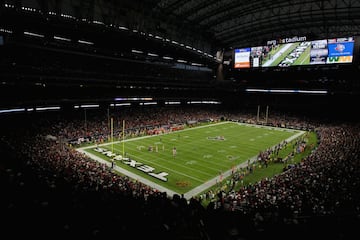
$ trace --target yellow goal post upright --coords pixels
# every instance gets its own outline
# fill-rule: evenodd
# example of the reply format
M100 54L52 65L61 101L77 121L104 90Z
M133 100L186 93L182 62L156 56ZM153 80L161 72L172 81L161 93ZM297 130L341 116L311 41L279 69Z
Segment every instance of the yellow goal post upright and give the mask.
M268 122L269 108L269 107L267 104L266 111L265 124L269 123Z
M266 108L265 117L265 124L269 123L268 122L269 112L269 107L267 104ZM260 119L260 105L258 105L257 108L257 113L256 120L257 124L259 123Z
M111 118L111 136L112 150L112 154L114 152L113 139L113 118Z
M123 142L122 147L122 154L124 158L125 156L125 120L123 120L123 123L122 136L123 134L122 139L123 139L122 144Z

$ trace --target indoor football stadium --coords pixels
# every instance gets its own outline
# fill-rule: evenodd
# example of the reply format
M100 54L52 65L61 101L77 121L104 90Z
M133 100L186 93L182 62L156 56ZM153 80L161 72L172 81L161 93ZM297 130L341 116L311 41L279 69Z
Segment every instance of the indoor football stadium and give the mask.
M341 0L313 1L157 0L0 0L0 190L1 234L12 238L23 237L38 239L67 238L82 238L204 240L302 239L354 239L360 226L360 122L357 105L360 99L360 11L360 1Z

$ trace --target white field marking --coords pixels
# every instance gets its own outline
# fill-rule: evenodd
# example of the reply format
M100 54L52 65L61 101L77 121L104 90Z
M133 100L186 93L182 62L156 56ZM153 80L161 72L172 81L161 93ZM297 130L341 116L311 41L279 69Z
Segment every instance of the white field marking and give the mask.
M190 128L185 129L176 131L177 132L170 132L157 135L150 135L133 138L128 139L124 140L121 140L108 143L98 144L97 146L105 146L109 145L114 144L125 142L138 141L136 140L142 139L154 137L158 137L158 136L170 134L175 133L173 134L178 133L189 131L197 129L209 127L225 124L230 123L234 123L230 121L227 121L225 122L214 123L210 125L206 125ZM97 145L95 144L93 145L77 148L75 149L87 149L95 147Z
M119 165L115 165L114 168L116 171L121 173L127 176L137 180L145 184L162 192L168 192L166 193L170 196L172 196L176 193L178 194L178 193L154 182L148 179L127 170L118 166ZM111 163L95 155L84 150L80 149L78 151L86 155L95 161L99 162L108 166L109 168L111 165Z
M220 153L228 152L226 150L221 149L221 150L216 151Z
M239 156L235 156L229 155L225 157L227 158L231 161L233 161L239 158Z
M205 154L204 156L203 154L203 158L208 159L213 157L213 155L209 154Z
M238 147L233 145L228 147L231 148L233 149Z
M176 133L180 132L193 130L199 128L205 128L220 125L230 123L241 125L244 125L250 127L263 128L271 130L286 131L290 132L294 132L298 131L299 132L296 136L300 135L306 131L291 129L287 129L276 127L265 126L261 125L249 124L245 123L241 123L229 121L230 122L226 122L214 123L215 124L201 126L177 131L172 133ZM148 136L144 136L136 138L133 138L125 140L124 142L128 142L135 141L141 139L153 137L158 136L160 135L150 135ZM93 146L88 146L81 148L77 148L80 149L85 149L92 148L96 145L91 145ZM113 143L103 143L105 144L100 144L97 146L104 146L111 145ZM114 144L123 142L124 141L115 141L117 142L113 142ZM171 131L170 133L164 133L167 134L171 134ZM272 133L274 132L269 132Z
M160 154L156 155L156 157L157 159L165 161L176 166L183 167L187 168L182 164L181 164L176 161L169 161L169 158L160 157L165 155L161 153L163 151L159 151ZM226 165L217 163L213 163L212 165L214 166L218 166L219 168L214 168L206 166L202 166L205 168L214 171L218 171L219 169L220 168L226 167ZM120 153L119 147L121 147L118 145L113 148L117 149ZM207 163L208 162L200 159L197 159L201 162L203 162ZM170 158L173 159L173 158L174 157ZM140 152L139 150L138 152ZM136 156L135 154L134 156ZM192 168L191 169L192 171Z
M215 162L211 165L218 166L219 168L223 168L227 166L223 164L220 164ZM216 168L207 167L209 166L203 166L206 168L211 170L218 171L218 168L214 169ZM167 161L170 159L167 158L161 158L159 155L158 157L159 159ZM198 158L199 162L203 162L206 163L206 161L199 159ZM159 150L160 154L160 155L164 155L160 152ZM129 143L127 144L131 144L133 143ZM176 163L170 162L174 164ZM115 145L118 146L120 145Z
M156 162L152 162L137 156L137 160L138 159L144 162L148 162L152 163L149 165L156 165L162 168L163 169L165 169L169 171L169 172L173 172L178 174L179 175L184 176L199 182L203 182L205 180L202 180L193 176L188 175L181 172L175 170L171 168L165 167L163 165L155 163ZM212 176L214 175L206 173L199 171L198 172L204 173L204 175ZM170 175L169 173L168 177ZM195 170L197 169L192 169Z
M190 165L195 164L198 162L194 160L192 160L187 162L184 164Z
M219 163L212 162L214 163L211 165L218 167L215 169L208 166L206 168L210 170L218 171L218 168L222 168L227 167L227 165ZM192 151L197 151L196 145L195 147L193 143L185 143L183 144L189 147L184 147L185 150L183 151L189 152L191 148ZM132 145L137 144L133 142L129 142L128 144L127 142L127 146L133 150ZM212 149L211 147L203 148L207 151L212 151ZM201 162L206 163L206 161L202 160L201 155L198 160ZM158 151L161 153L158 155L163 155L162 152L163 151ZM164 160L168 160L168 158L163 158ZM115 146L120 146L120 144L119 144ZM171 151L167 148L166 150L167 150ZM161 148L159 149L161 150Z
M196 187L184 194L185 199L189 199L197 195L216 184L219 180L219 176L217 176L202 184ZM295 130L293 131L298 131L300 132L286 139L287 142L291 142L294 138L295 139L305 133L306 131L299 130ZM248 166L247 165L247 161L245 161L235 166L236 168L237 169ZM230 169L222 174L224 179L230 176L232 171L232 169ZM254 157L249 158L250 162L251 163L252 163L257 159L257 155L253 156ZM271 148L273 148L277 145L275 145Z
M183 195L188 200L216 184L219 178L219 175L208 181L194 188L188 192ZM298 133L286 139L287 142L291 142L294 139L305 133L306 131L291 129L285 129L289 132L294 132L298 131ZM243 123L237 123L239 125L244 125L252 127L255 126L266 128L270 130L277 130L284 131L284 128L272 127ZM93 148L97 145L91 145L93 146L88 146L75 149L78 151L95 157L97 158L91 158L101 162L100 158L88 152L82 151L82 149L85 149ZM230 122L223 122L217 123L210 125L201 126L187 129L176 131L178 132L183 131L187 131L192 130L197 128L201 128L229 123L235 123L237 122L228 121ZM144 183L151 182L146 185L153 186L158 186L157 189L167 189L150 181L146 179L143 179ZM127 139L125 142L134 141L140 139L146 138L153 137L153 134L148 136L144 136L136 138ZM229 170L223 173L223 178L229 177L231 174L231 168ZM245 161L235 166L237 167L235 168L244 167L247 165L247 161ZM251 163L257 159L257 154L253 157L249 158ZM103 146L110 145L113 143L106 143L100 144L97 146ZM120 143L123 141L115 141L114 143ZM131 171L129 174L135 175ZM273 131L268 133L273 134ZM169 134L168 132L164 134ZM124 174L130 176L132 175ZM142 179L140 176L139 179ZM172 190L167 190L170 191ZM168 194L171 195L173 194Z
M290 132L296 132L298 131L303 133L306 131L293 129L284 128L269 126L259 125L255 124L241 123L237 122L238 125L242 125L252 127L259 128L263 128L271 130L285 131Z
M171 171L179 174L185 176L190 177L189 175L183 174L179 172L174 170L171 168L165 167L157 162L152 162L154 161L147 160L136 155L134 160L136 160L138 159L145 162L150 165L156 165L160 167L169 171ZM159 159L167 161L171 163L180 167L186 168L189 169L194 170L204 175L213 176L212 174L209 174L200 170L196 169L190 168L187 167L182 164L176 163L176 160L172 161L171 161L167 159L162 158L158 155L156 155L156 158ZM119 148L115 147L114 148L119 150ZM196 179L199 181L201 181L197 179L198 178L193 178ZM214 170L219 170L217 169L211 169Z
M140 150L145 149L145 146L141 145L136 147L139 151Z
M254 141L256 139L251 138L250 141Z

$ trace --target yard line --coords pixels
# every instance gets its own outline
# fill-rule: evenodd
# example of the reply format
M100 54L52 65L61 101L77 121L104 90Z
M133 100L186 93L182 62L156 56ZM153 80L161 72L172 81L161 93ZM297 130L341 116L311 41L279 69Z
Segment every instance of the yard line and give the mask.
M149 138L156 136L168 135L168 134L184 132L187 131L201 128L214 126L228 123L232 123L229 121L225 121L227 122L214 123L210 125L207 125L190 128L185 129L176 131L174 132L170 132L163 134L153 135L149 135L138 137L127 139L125 140L115 141L112 143L111 142L109 143L98 144L98 146L105 146L107 145L121 143L124 141L125 142L135 141L140 139ZM87 149L92 148L95 146L93 145L89 146L88 146L77 148L78 149Z
M175 171L155 162L151 162L151 165L156 165L180 175L185 176L198 182L203 183L189 191L184 194L185 198L189 199L215 184L219 180L219 176L214 177L204 183L205 180L201 180L192 176L188 176L188 175L181 172ZM267 129L283 131L292 132L298 132L285 140L289 142L303 134L305 131L264 126L234 122L222 122L219 123L192 128L187 129L175 132L171 132L177 134L178 132L182 132L192 130L199 128L210 127L217 125L228 123L234 123L240 125L245 125L257 128L263 128ZM154 183L150 180L128 171L124 169L119 166L115 166L116 170L123 173L128 176L138 180L142 182L159 190L168 192L171 195L176 192L167 189L167 188ZM83 149L93 148L96 146L94 145L76 149L78 150L92 156L91 158L97 161L106 162L106 164L110 164L110 163L93 154L84 151ZM146 138L159 137L166 134L160 134L162 135L152 135L141 137L125 140L125 142L130 142ZM247 166L247 159L249 159L252 163L256 158L256 154L254 157L248 158L242 163L235 165L238 166ZM108 146L104 148L109 148L111 144L120 143L123 141L118 141L113 143L106 143L97 146ZM223 173L223 178L229 177L231 173L231 168ZM150 162L149 160L143 159L140 157L136 157L140 160L146 162ZM114 148L118 150L121 148L119 144ZM136 146L134 143L127 143L131 145ZM183 164L179 166L186 168ZM138 150L134 151L142 152ZM195 170L192 167L191 170ZM174 163L178 165L180 164ZM201 161L205 162L204 160Z
M186 199L190 199L190 198L199 194L207 189L208 189L214 185L219 181L220 181L220 176L216 176L208 181L196 187L184 194L184 196ZM305 133L307 131L297 130L300 131L296 134L286 139L287 142L290 142L298 137L299 137ZM225 179L231 175L232 173L232 169L230 169L223 173L223 179ZM243 162L237 165L236 164L236 168L243 168L247 166L247 162ZM257 156L256 155L250 158L249 157L249 162L252 163L257 160ZM274 149L275 146L274 146L270 148L273 149Z
M183 173L170 168L165 167L160 165L161 164L156 164L154 165L158 165L167 170L170 171L174 172L180 175L185 176L194 180L202 183L205 180L197 178L194 177ZM210 174L207 174L209 173L201 172L211 177L214 175ZM140 157L138 157L140 160L145 161L146 161L146 160ZM151 162L151 164L154 164L154 162ZM194 170L196 169L191 169Z
M131 178L139 181L162 192L166 192L168 196L172 196L175 194L180 194L176 192L156 183L148 179L138 175L133 172L127 170L115 165L114 168L117 172L121 173ZM109 167L111 167L111 163L93 154L81 149L77 150L86 155L95 161L99 162L108 166Z
M190 177L189 175L183 174L182 173L180 174L179 172L164 166L165 165L160 164L155 161L153 161L147 160L138 156L135 156L134 160L139 159L145 162L150 163L152 164L150 165L156 165L160 167L169 171L171 171L185 176ZM187 167L181 164L174 164L176 165L180 167L181 167L195 171L207 176L212 177L213 175L214 174L210 174L197 169ZM205 180L196 179L201 182ZM119 149L115 147L113 147L116 149ZM167 161L169 160L164 159ZM219 171L218 169L215 170ZM193 179L195 179L194 177Z
M215 163L212 165L216 165L220 167L228 167L228 166L224 164ZM220 171L219 170L218 168L212 168L204 166L205 167L212 170L216 171ZM200 159L196 159L196 161L201 162L202 162L206 163L207 162L203 160L199 158ZM185 146L187 145L191 145L194 143L190 143L188 144L182 143L184 147L185 144ZM191 153L192 151L185 151L183 152L189 153L189 152ZM136 148L136 147L135 148L136 150L133 151L142 152L138 150ZM163 160L167 160L169 159L159 158ZM137 146L135 144L131 146ZM130 144L132 143L128 143L126 144Z
M160 157L158 157L162 155L162 154L160 151L157 158L161 160L168 161L170 162L168 163L174 164L181 167L185 167L182 165L181 165L177 162L171 161L168 159ZM212 170L216 172L220 171L219 170L218 168L213 168L205 166L201 166L204 167L208 169ZM215 163L212 165L216 165L220 167L227 167L227 165ZM196 159L197 162L205 162L205 163L207 162L201 159ZM134 148L137 150L133 150L141 153L141 151L136 149L136 147ZM192 168L188 168L192 170L194 169ZM192 152L190 151L185 151L188 152ZM137 145L132 145L135 146Z

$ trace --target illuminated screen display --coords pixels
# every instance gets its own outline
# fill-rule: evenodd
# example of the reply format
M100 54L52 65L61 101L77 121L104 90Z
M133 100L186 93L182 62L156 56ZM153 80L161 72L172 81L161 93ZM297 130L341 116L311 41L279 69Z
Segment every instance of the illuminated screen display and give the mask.
M250 68L250 48L243 48L241 49L235 49L235 68Z
M344 38L339 38L319 40L309 41L302 41L287 43L273 44L266 46L260 46L248 48L240 48L234 50L234 67L239 69L244 68L271 67L283 67L307 65L315 65L341 63L352 63L353 59L354 39L353 37L348 37Z
M336 39L329 39L328 42L328 51L329 51L326 63L351 63L353 58L353 54L354 42L353 38L338 38Z

